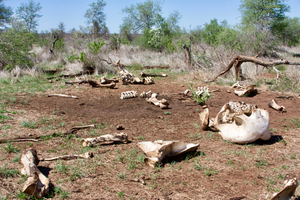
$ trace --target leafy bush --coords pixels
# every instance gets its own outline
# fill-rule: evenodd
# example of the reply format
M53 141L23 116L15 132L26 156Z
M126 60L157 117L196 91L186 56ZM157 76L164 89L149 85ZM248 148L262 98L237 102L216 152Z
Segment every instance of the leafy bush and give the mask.
M99 39L96 41L94 41L88 44L88 48L91 53L95 55L99 53L101 50L100 50L103 45L105 44L104 40L103 39L101 43Z

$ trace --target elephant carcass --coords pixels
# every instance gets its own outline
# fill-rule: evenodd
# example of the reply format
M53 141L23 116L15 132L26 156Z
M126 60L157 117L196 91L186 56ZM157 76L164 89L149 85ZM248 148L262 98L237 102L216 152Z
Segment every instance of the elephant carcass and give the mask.
M243 103L244 102L229 102L223 106L221 110L217 115L214 121L214 127L220 130L220 134L224 140L235 143L244 144L253 142L259 139L265 140L269 140L271 138L271 134L269 128L269 115L268 111L261 109L255 107L255 106Z

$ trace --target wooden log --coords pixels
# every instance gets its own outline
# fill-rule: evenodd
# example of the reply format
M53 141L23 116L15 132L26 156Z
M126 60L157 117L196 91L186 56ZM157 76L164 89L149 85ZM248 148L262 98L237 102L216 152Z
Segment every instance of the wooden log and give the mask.
M118 142L127 143L128 141L128 136L127 134L122 132L123 133L116 133L112 135L112 134L103 135L98 137L92 138L87 138L82 140L82 145L85 146L92 146L96 144L107 143L111 143Z
M37 153L35 149L27 149L21 156L19 161L21 165L23 163L23 167L20 171L22 175L27 175L22 191L23 192L27 194L31 195L39 199L43 198L43 197L49 193L50 187L50 182L48 178L42 174L38 168L37 167L39 160L37 156Z
M157 68L164 69L168 69L171 67L169 66L144 66L145 69L152 69Z

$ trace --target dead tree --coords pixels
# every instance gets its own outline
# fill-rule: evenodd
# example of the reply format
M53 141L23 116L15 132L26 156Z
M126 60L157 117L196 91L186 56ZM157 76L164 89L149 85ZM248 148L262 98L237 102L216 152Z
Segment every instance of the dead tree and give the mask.
M52 48L51 46L49 50L51 54L54 54L54 50L55 44L58 39L58 36L54 35L53 37L54 39L52 43Z
M185 54L185 62L188 66L190 69L191 65L191 50L190 46L186 46L184 43L183 47Z
M242 55L237 55L239 56L235 56L234 58L229 64L226 69L217 75L213 80L212 80L208 82L213 82L220 76L226 73L234 66L235 70L235 77L237 81L238 79L238 77L242 78L242 74L240 72L241 67L242 63L247 62L251 62L255 64L260 65L267 68L271 66L282 65L282 64L287 65L300 65L300 62L290 61L282 59L275 61L265 61L258 59L255 57L246 56Z

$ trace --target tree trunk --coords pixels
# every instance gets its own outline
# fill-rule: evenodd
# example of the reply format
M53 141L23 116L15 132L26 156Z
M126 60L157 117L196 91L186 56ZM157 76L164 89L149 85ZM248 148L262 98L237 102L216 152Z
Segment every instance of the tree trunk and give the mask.
M190 47L187 47L184 43L183 47L185 54L185 62L188 66L190 70L191 67L191 56Z

